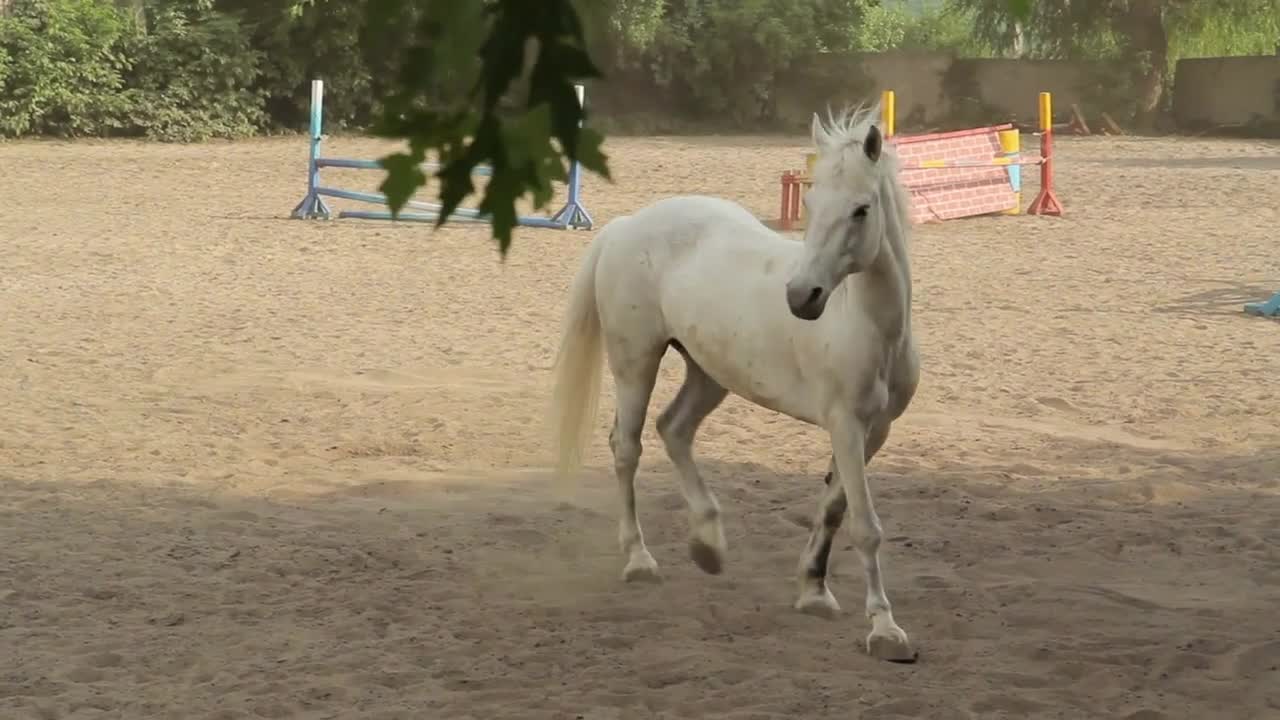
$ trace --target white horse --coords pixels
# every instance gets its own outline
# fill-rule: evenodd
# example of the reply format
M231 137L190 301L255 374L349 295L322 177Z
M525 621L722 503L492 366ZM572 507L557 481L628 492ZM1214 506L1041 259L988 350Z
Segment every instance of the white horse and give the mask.
M691 516L690 556L706 573L720 573L726 547L718 501L700 476L691 452L698 425L732 392L762 406L828 430L834 455L807 545L801 557L797 609L828 617L840 610L825 581L833 537L848 509L854 543L866 573L866 612L872 624L866 650L877 658L910 662L916 658L905 633L894 620L877 559L883 533L869 493L865 466L886 441L891 423L904 412L918 385L919 365L911 329L911 282L907 252L908 198L898 178L896 156L884 150L874 107L823 121L815 114L811 133L818 152L813 184L804 197L808 220L803 245L772 232L741 206L722 199L694 196L668 198L608 223L593 241L572 284L556 367L551 421L558 435L559 471L563 477L575 469L590 438L598 398L603 348L616 384L616 413L609 439L622 501L619 538L626 561L624 580L658 580L657 564L645 544L636 512L634 482L641 451L642 426L662 356L670 346L684 357L688 374L674 401L660 414L656 426L679 476Z

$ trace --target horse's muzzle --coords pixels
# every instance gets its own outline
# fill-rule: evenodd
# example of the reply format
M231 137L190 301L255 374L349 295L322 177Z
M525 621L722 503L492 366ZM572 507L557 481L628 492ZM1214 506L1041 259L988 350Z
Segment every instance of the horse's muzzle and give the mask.
M819 287L803 286L796 287L788 285L786 291L788 305L793 315L798 318L811 321L820 318L825 308L826 294L823 288Z

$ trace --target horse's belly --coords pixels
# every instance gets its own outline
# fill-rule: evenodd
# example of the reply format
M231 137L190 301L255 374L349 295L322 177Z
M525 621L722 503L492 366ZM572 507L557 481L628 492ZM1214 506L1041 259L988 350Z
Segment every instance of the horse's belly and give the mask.
M694 361L714 380L729 391L765 408L816 424L818 416L812 383L806 383L796 362L789 332L766 318L744 318L738 312L744 305L725 304L716 306L704 305L698 321L673 328L675 337ZM785 311L785 300L778 299Z
M774 388L757 388L745 392L735 392L745 399L755 404L768 409L814 425L820 425L818 408L811 398L792 390L778 391Z
M769 362L767 358L742 358L748 362L735 362L735 359L712 358L708 356L708 360L698 362L708 374L725 388L751 402L771 410L796 417L814 423L813 413L810 408L805 388L786 372L779 363Z

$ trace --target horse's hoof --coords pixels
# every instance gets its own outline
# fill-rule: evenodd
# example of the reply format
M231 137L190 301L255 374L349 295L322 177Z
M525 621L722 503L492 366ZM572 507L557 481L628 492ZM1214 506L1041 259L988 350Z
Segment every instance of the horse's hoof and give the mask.
M700 539L695 538L690 541L690 557L699 568L708 574L717 575L721 573L723 568L722 551Z
M646 557L628 563L623 572L622 579L628 583L659 583L662 579L656 561L651 557Z
M827 619L833 619L840 613L841 609L836 599L829 589L824 587L821 592L810 590L805 590L795 604L795 609L803 613Z
M912 648L904 633L899 630L898 634L889 635L871 634L867 639L867 648L869 655L878 659L898 663L915 663L918 659L918 652Z

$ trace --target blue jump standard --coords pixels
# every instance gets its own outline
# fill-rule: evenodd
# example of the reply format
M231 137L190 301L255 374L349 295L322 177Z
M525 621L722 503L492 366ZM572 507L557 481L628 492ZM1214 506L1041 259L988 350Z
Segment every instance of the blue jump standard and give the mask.
M1258 316L1271 317L1280 317L1280 292L1278 292L1267 301L1256 303L1249 303L1244 306L1244 311L1249 314Z
M373 160L322 157L319 150L322 142L323 81L312 81L307 195L293 209L291 217L302 219L329 219L334 215L323 197L331 197L372 204L387 208L387 197L381 193L353 191L321 185L320 169L325 167L351 169L382 170L381 162ZM591 229L595 223L581 201L581 167L575 161L569 170L567 203L551 217L519 216L516 223L525 226L553 229ZM420 212L402 212L396 217L389 210L341 211L338 218L416 222L437 222L441 208L439 204L411 201L406 202L406 208ZM450 222L488 222L488 217L475 208L457 208L449 217ZM493 168L481 166L472 171L475 176L492 176ZM439 167L433 164L425 164L423 170ZM581 85L578 89L580 103L582 99Z

